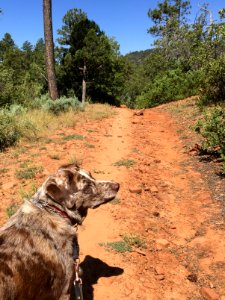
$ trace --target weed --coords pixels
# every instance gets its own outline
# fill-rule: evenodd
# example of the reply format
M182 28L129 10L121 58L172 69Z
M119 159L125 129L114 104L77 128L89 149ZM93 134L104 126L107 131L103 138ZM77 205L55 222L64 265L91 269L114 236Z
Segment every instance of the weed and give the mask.
M85 146L88 148L95 148L95 145L86 143Z
M117 167L124 166L128 168L134 165L135 163L135 161L134 160L126 159L122 159L124 160L120 160L115 163L114 162L114 166L119 166Z
M15 214L19 207L19 205L17 204L13 204L7 208L6 211L8 218L9 218Z
M21 186L19 189L19 193L22 199L30 199L32 195L33 196L36 193L37 189L36 185L33 183L32 183L28 191L25 191Z
M68 163L71 164L75 164L79 166L82 165L83 159L79 158L74 154L73 154L70 158Z
M112 108L110 105L96 104L94 105L87 105L85 109L85 112L88 119L97 120L101 120L105 118L108 118L116 114L116 113Z
M84 136L76 134L71 134L73 135L68 135L63 137L63 139L67 141L70 140L83 140L86 138Z
M90 133L96 132L96 130L90 129L85 130Z
M135 234L131 234L129 235L125 235L123 238L126 243L132 247L141 248L146 248L146 241L139 236Z
M46 147L43 147L39 148L39 150L47 150L47 148Z
M111 250L113 250L119 253L130 252L132 251L133 247L136 248L146 249L146 241L137 235L135 234L129 234L131 235L127 235L123 236L123 240L121 241L110 242L105 244L99 244L102 246L106 247L106 249Z
M114 241L116 242L110 242L105 244L101 244L99 245L103 246L107 248L105 249L112 250L119 253L130 252L132 249L130 245L129 245L124 241Z
M11 153L11 157L13 158L17 158L22 154L26 152L26 149L24 148L17 148Z
M15 145L19 139L21 134L17 122L16 122L14 117L10 115L10 113L6 110L2 110L4 109L0 110L0 151L1 151L8 147L12 145Z
M21 179L31 179L35 177L36 175L37 174L43 171L43 168L42 167L28 166L24 165L23 164L22 169L17 170L15 174L16 176L16 178Z

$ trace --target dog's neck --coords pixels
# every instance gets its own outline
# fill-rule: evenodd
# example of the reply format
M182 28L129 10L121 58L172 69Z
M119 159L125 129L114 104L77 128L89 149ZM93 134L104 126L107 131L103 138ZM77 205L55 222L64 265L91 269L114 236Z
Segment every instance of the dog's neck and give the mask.
M72 226L77 225L81 225L82 221L82 218L79 213L78 210L74 211L72 216L70 216L67 212L60 204L56 202L50 197L45 195L44 197L40 197L40 194L37 192L31 199L31 201L33 204L41 209L44 209L50 213L54 213L58 215L69 222Z

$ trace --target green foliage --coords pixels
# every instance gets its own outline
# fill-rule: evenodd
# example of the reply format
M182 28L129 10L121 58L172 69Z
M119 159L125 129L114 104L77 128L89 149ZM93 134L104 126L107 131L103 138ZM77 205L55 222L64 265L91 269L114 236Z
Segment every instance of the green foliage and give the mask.
M60 114L60 113L68 111L71 109L75 110L79 108L80 107L80 103L78 99L76 97L72 98L60 97L60 98L54 101L50 99L49 99L42 105L43 109L44 109L56 115Z
M204 150L213 151L218 151L225 163L225 112L224 108L218 106L214 108L209 112L205 113L204 118L198 122L195 128L195 130L201 134L204 138L205 140L203 143L203 148Z
M22 166L21 165L21 169L16 170L16 174L15 172L16 178L21 179L31 179L35 177L36 175L37 174L43 171L43 169L42 167L30 166L26 164Z
M17 211L19 207L19 205L17 204L13 204L7 208L6 211L8 218L12 217Z
M214 102L212 103L223 101L225 100L225 55L221 55L218 59L211 60L206 64L205 71L205 79L203 85L202 83L201 99L202 97L201 102L205 104Z
M198 90L201 83L203 79L204 73L202 70L192 71L185 73L180 69L175 69L164 73L163 75L159 75L154 78L153 82L150 82L140 96L137 97L136 102L136 107L140 108L147 107L152 107L169 101L181 99L190 96L198 94Z
M6 110L1 110L0 113L0 151L1 151L10 146L16 144L21 135L20 131L17 125L15 118Z
M58 48L58 54L60 65L58 68L59 87L62 93L66 95L75 94L81 99L82 91L82 83L84 80L87 84L87 96L90 97L93 102L106 102L115 104L123 88L124 77L123 76L124 65L123 60L119 57L118 46L115 40L108 38L103 31L101 31L97 23L87 18L86 14L79 10L73 9L67 12L63 19L64 23L61 30L58 31L60 35L59 42L63 47Z
M135 163L135 161L130 159L122 159L124 160L120 160L115 163L114 162L114 166L119 166L117 167L124 166L128 168L134 165Z
M73 135L68 135L63 137L63 139L67 141L70 140L75 140L73 139L78 140L84 140L84 136L76 134L71 134Z
M43 93L46 88L44 56L43 46L42 48L40 39L34 48L28 41L24 42L21 50L15 44L10 34L6 33L0 43L0 87L1 91L0 96L0 106L10 105L14 103L21 103L25 105L35 97L39 97Z
M37 187L34 183L32 183L28 190L25 190L21 187L20 186L19 192L21 199L29 199L36 193L38 188Z
M131 235L127 235L123 236L123 240L121 241L110 242L105 244L101 244L101 245L106 247L107 249L115 251L119 253L130 252L135 248L145 249L146 247L146 241L136 234L129 234Z
M131 252L130 251L132 250L131 246L124 241L117 241L113 242L111 242L104 244L101 245L105 246L107 249L115 251L119 253Z

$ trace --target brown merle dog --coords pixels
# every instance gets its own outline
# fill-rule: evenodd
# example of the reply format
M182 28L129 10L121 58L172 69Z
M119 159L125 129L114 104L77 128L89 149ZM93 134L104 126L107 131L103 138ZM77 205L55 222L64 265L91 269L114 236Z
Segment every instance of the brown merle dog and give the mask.
M31 199L26 201L17 212L0 231L0 300L58 300L62 295L67 294L71 286L74 276L73 246L76 235L73 225L82 223L83 219L86 217L88 208L95 208L114 199L119 189L119 184L112 181L98 181L93 178L90 173L85 171L74 165L67 165L59 168L57 172L48 178L41 187Z

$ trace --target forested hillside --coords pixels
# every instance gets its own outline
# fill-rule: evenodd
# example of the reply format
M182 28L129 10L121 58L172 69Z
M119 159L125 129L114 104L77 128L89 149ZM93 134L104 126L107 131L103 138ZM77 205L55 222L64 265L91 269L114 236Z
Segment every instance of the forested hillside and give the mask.
M225 60L224 56L225 44L225 10L222 6L218 13L219 19L211 18L207 3L201 6L195 19L191 14L190 1L176 0L161 0L155 8L150 8L147 13L153 25L148 29L149 35L155 36L155 42L149 50L130 53L124 56L120 55L118 43L104 32L94 20L90 20L84 11L77 9L72 9L67 12L62 21L62 27L58 29L59 36L55 44L56 70L57 82L60 95L68 97L76 97L81 101L82 91L82 83L85 79L88 100L94 102L108 102L112 104L124 103L131 107L151 107L167 101L175 100L202 93L202 102L219 101L225 99L224 78ZM0 106L15 104L27 105L33 102L35 98L47 93L47 86L44 53L44 41L40 38L34 46L29 41L25 41L21 48L16 45L10 33L6 32L0 43L0 79L1 85Z
M24 41L21 48L16 45L10 33L6 32L0 43L0 106L4 117L0 121L0 126L8 122L12 129L13 115L25 110L41 108L55 113L79 107L81 100L94 103L99 102L117 105L124 104L131 108L149 108L170 101L180 99L194 95L200 95L199 105L203 105L223 103L225 99L225 9L222 3L217 18L212 16L207 3L198 6L198 12L195 17L191 15L192 11L190 1L178 0L161 0L155 8L149 8L148 15L152 25L148 30L149 35L154 36L155 41L149 50L130 53L124 56L120 54L119 45L115 39L109 37L94 20L90 20L86 13L79 9L75 8L68 11L63 18L62 25L58 30L58 38L55 42L55 64L57 83L60 99L54 102L48 98L48 86L45 62L45 40L39 39L34 46L28 41ZM12 142L17 139L18 133L13 134ZM217 109L216 114L221 120L221 113ZM0 143L5 144L4 137ZM199 132L203 128L199 124ZM6 145L12 143L8 141Z

